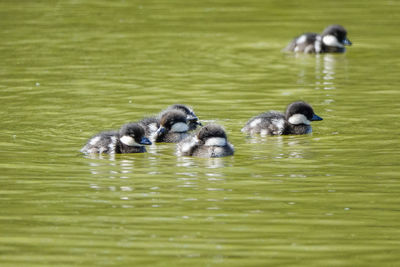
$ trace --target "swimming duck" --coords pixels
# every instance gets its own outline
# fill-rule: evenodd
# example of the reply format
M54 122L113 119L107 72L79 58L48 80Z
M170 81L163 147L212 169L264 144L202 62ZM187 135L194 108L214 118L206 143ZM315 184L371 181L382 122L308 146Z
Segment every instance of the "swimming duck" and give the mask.
M195 130L197 127L198 126L202 126L202 125L199 121L198 117L195 114L192 108L188 106L181 104L175 104L173 105L172 105L167 108L159 114L159 118L161 118L164 113L170 110L179 110L185 113L186 115L187 122L189 127L189 131Z
M316 53L339 52L345 52L345 46L352 44L347 37L347 32L343 26L339 25L329 25L321 34L313 33L305 33L297 37L291 41L284 51L288 51L310 53Z
M226 134L224 130L221 126L214 124L210 124L205 126L204 126L195 134L178 143L177 147L178 155L185 156L194 156L199 157L210 158L230 156L234 154L234 149L232 145L228 142Z
M139 124L135 123L129 123L124 125L123 125L119 131L105 131L97 134L89 139L85 146L80 150L83 153L107 153L112 154L117 153L142 153L147 151L143 145L150 145L151 143L148 138L145 137L145 132L143 128Z
M188 126L188 131L196 130L197 126L202 126L202 125L198 118L195 114L192 108L182 104L175 104L168 107L164 110L160 112L157 116L144 118L139 123L145 130L145 135L150 138L150 137L154 135L154 134L160 126L160 121L162 116L166 113L172 110L177 110L181 111L186 114L186 119Z
M176 143L180 141L190 135L186 132L190 129L187 123L186 114L181 111L177 110L169 110L164 113L160 118L159 127L153 135L152 137L153 141L158 143L161 142L172 143Z
M303 134L307 134L312 132L311 121L319 121L323 119L315 114L312 108L308 103L301 101L297 101L288 105L285 114L275 111L266 112L252 118L248 121L241 131L247 133L251 134L272 135L280 135Z

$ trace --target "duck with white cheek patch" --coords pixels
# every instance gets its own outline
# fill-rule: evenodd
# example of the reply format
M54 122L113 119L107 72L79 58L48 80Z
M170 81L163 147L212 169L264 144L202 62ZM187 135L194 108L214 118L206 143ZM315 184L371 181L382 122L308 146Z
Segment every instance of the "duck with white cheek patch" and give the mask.
M305 33L299 36L292 40L289 44L284 50L285 51L299 52L306 53L323 53L338 52L340 53L345 52L345 45L353 45L347 37L347 32L343 26L339 25L331 25L324 29L323 34L311 33Z
M162 116L160 120L160 125L156 132L152 135L152 140L157 143L163 142L168 143L176 143L180 141L190 135L186 132L189 130L189 126L187 125L186 114L181 111L177 110L172 110L165 112Z
M186 115L187 123L189 127L189 131L195 130L198 126L203 126L194 112L194 110L190 107L186 105L180 104L175 104L168 107L159 114L159 118L160 118L167 112L171 110L179 110L185 113Z
M80 150L83 153L106 153L110 154L129 153L141 153L146 152L144 145L150 145L151 143L148 138L145 137L145 132L142 126L136 123L130 123L123 125L119 131L105 131L98 134L89 139L85 146Z
M178 143L177 148L177 154L181 156L193 156L197 157L210 158L230 156L234 154L234 150L233 145L228 142L226 134L224 130L221 126L215 124L211 124L201 128L196 134Z
M190 131L195 130L198 126L202 126L202 125L198 118L191 107L181 104L175 104L168 107L164 110L160 112L157 116L149 117L143 119L138 123L141 125L145 128L146 136L149 137L153 136L160 126L160 121L163 115L168 112L172 110L177 110L181 111L186 114L186 118L189 129L188 130Z
M285 114L280 112L272 111L263 113L250 119L242 129L241 131L250 134L275 135L308 134L312 132L311 121L320 121L323 119L315 114L312 108L308 103L301 101L290 103L287 108Z

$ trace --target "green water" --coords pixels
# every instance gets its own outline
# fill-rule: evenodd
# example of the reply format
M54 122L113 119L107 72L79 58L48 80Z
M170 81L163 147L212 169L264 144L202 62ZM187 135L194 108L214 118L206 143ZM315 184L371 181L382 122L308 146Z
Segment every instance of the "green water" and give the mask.
M0 265L5 266L318 266L397 266L400 260L400 169L399 165L400 63L399 41L400 1L226 1L162 1L9 1L1 0L0 5L0 108L1 122L0 143ZM203 123L215 122L224 126L236 151L233 157L210 160L175 156L175 144L158 144L148 148L149 153L94 157L84 157L78 151L90 136L102 130L118 128L121 124L155 114L173 102L192 105ZM325 121L313 123L313 134L305 136L264 137L248 138L240 130L249 118L267 110L283 110L287 104L298 99L308 101ZM320 31L332 22L346 26L353 44L344 55L288 55L280 52L293 37L305 31Z

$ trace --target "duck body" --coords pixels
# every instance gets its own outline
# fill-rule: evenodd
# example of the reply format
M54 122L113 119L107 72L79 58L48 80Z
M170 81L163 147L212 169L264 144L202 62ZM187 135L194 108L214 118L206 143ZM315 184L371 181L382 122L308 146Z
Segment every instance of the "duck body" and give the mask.
M146 137L150 138L153 136L160 126L161 118L167 113L171 111L176 110L183 112L186 116L186 121L188 125L188 131L191 131L196 129L197 127L202 125L198 118L191 107L181 104L175 104L168 107L157 115L152 117L147 117L138 122L145 129L145 133ZM173 140L175 139L170 139Z
M188 133L189 127L187 123L186 114L181 111L177 110L168 110L161 116L159 124L159 128L154 132L152 136L152 140L157 143L162 143L160 142L169 143L176 143L184 139L190 135Z
M195 130L198 126L203 126L194 112L194 110L190 107L186 105L180 104L175 104L170 106L159 114L159 118L161 119L162 115L166 112L170 111L171 110L178 110L183 112L186 116L187 123L189 127L189 131Z

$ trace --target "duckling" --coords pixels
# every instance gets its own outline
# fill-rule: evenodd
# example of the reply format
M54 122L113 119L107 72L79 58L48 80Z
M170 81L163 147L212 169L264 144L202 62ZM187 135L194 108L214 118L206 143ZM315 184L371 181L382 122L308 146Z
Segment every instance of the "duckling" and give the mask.
M253 134L258 133L262 135L275 135L308 134L312 132L311 121L319 121L323 119L315 114L312 108L308 103L301 101L297 101L288 105L285 114L279 112L273 111L263 113L250 119L242 129L241 131L246 133Z
M185 113L189 128L189 131L195 130L197 127L198 126L202 126L202 125L198 118L195 114L192 108L182 104L175 104L168 107L158 115L160 119L164 113L169 111L172 110L179 110Z
M353 45L347 37L347 32L343 26L339 25L331 25L324 29L321 35L316 33L305 33L297 37L291 41L284 51L288 51L310 53L316 53L341 52L345 52L345 45Z
M172 143L176 143L180 141L190 135L186 132L189 130L189 126L187 124L186 114L181 111L177 110L169 110L164 113L161 117L159 127L152 137L153 141L157 143L161 142Z
M198 118L195 114L192 108L182 104L175 104L168 107L164 110L160 112L157 116L144 118L139 123L145 130L145 135L149 138L154 135L154 134L160 126L160 121L162 116L166 113L172 110L179 110L186 114L186 119L189 127L188 131L196 130L197 126L202 126L202 125Z
M233 145L228 142L226 134L224 130L221 126L214 124L208 124L210 125L203 126L197 133L186 139L177 144L177 154L183 156L193 156L206 158L210 158L230 156L234 154L234 149Z
M90 138L86 144L80 151L83 153L107 153L111 154L130 153L142 153L147 151L143 145L150 145L151 143L148 138L144 137L145 132L143 128L139 124L135 123L130 123L123 125L119 131L107 131L101 132L97 134Z

